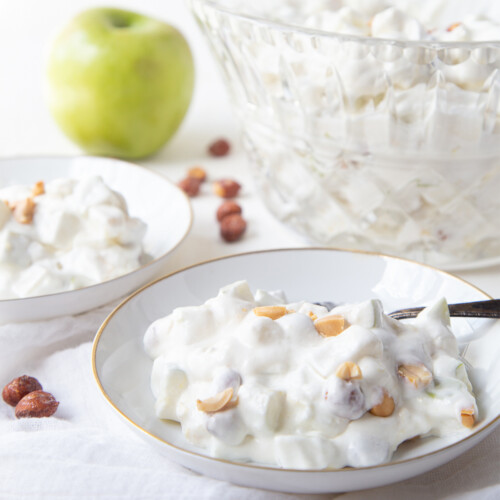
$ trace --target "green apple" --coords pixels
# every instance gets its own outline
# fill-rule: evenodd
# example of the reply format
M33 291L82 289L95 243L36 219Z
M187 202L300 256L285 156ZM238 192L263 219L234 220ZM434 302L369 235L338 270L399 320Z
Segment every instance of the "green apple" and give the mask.
M192 55L187 42L180 32L166 23L133 12L112 8L96 8L85 11L74 18L55 41L50 53L48 63L48 103L55 120L66 134L86 151L92 154L130 158L145 157L159 150L175 132L184 118L192 96L194 81L194 67Z

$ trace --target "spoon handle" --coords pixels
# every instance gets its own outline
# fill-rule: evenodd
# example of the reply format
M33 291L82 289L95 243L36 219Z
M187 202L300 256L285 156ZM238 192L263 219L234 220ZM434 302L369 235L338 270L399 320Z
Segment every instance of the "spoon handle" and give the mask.
M459 317L495 318L500 318L500 299L493 299L474 302L461 303L448 305L450 314L450 316ZM415 318L425 307L417 307L415 308L410 308L394 311L388 314L395 319L402 319Z

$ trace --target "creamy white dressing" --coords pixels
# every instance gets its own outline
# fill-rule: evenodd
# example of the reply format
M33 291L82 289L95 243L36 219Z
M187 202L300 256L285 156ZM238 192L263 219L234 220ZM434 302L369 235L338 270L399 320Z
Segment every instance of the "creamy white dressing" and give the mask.
M464 435L471 431L463 422L463 411L477 418L477 406L450 327L447 306L444 298L428 308L411 324L395 321L383 314L381 302L374 300L336 307L330 313L325 307L306 302L287 303L283 294L258 291L254 296L246 281L241 281L222 288L216 297L199 306L177 308L169 315L154 322L144 334L145 351L154 359L151 377L151 388L156 401L155 410L158 417L179 422L188 441L207 450L211 456L299 469L375 465L388 461L400 443L417 436L435 436ZM317 332L318 318L342 317L346 328L336 336L324 337ZM231 399L225 409L213 412L200 410L199 402L220 394L232 388ZM254 309L261 306L285 306L288 313L276 319L256 315ZM417 387L401 370L419 365L429 378ZM393 399L394 407L388 416L376 416L369 412L382 403L387 395ZM361 373L359 377L343 377L338 370L346 364L354 364Z
M46 183L42 194L33 195L33 185L13 185L0 189L0 299L20 298L72 290L109 280L138 268L145 257L141 244L147 227L141 220L129 216L126 202L123 196L106 185L101 177L91 176L79 179L62 178ZM19 222L12 207L30 197L35 203L32 219L26 223Z

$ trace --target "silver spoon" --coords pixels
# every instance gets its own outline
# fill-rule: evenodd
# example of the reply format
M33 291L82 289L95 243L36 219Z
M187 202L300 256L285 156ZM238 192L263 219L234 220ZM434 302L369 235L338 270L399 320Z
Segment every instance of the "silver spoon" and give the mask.
M493 299L481 301L452 304L448 304L450 316L457 317L495 318L500 318L500 299ZM397 310L387 314L391 317L398 320L403 319L414 318L426 307L416 307Z
M448 304L450 316L457 317L495 318L500 318L500 299L493 299L480 301L452 304ZM426 307L415 307L413 308L407 308L394 311L387 315L397 320L404 319L414 318ZM336 305L332 302L325 301L323 302L316 302L315 304L323 306L330 310Z

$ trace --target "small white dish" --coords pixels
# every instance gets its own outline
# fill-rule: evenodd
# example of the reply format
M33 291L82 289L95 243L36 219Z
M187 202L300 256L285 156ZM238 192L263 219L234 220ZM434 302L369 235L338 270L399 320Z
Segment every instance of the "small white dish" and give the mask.
M66 177L78 178L87 175L100 175L106 184L123 195L127 203L131 215L139 218L147 224L147 231L144 240L144 251L149 257L149 261L138 269L108 281L76 290L25 298L0 300L0 323L31 321L45 319L62 315L77 314L94 308L125 296L145 283L161 275L170 253L179 245L189 232L192 222L192 211L190 203L184 192L165 178L146 169L117 159L80 156L82 157L33 157L4 159L0 160L0 186L34 183L38 181L47 182L57 178Z
M427 304L444 295L450 302L462 302L492 298L463 280L431 267L402 259L367 253L308 248L264 251L232 256L196 265L162 278L138 291L119 305L104 322L95 338L92 355L93 371L99 389L110 404L138 434L152 443L170 459L198 472L245 486L299 493L314 493L344 491L380 486L405 479L430 470L451 460L481 441L500 423L500 366L495 356L500 348L500 322L492 320L453 318L453 326L469 368L469 373L477 398L481 418L470 435L458 441L440 438L428 438L401 445L389 463L371 467L334 470L288 470L251 463L234 462L208 457L207 452L188 443L183 436L179 424L158 419L154 412L154 399L150 389L151 361L142 348L144 332L151 322L171 312L175 307L200 304L217 294L219 288L237 280L247 279L254 292L257 288L268 290L283 289L291 302L304 299L310 301L357 302L370 298L381 298L387 312L400 308Z

